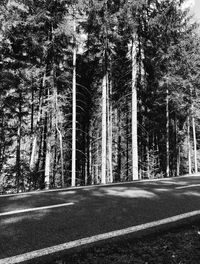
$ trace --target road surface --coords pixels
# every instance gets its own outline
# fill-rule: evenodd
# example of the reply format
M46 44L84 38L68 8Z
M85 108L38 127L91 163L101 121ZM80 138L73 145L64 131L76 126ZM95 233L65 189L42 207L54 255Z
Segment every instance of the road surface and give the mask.
M135 227L144 229L153 226L175 221L181 218L186 218L193 215L200 216L200 175L195 176L177 177L178 178L109 185L68 189L44 192L38 192L0 196L0 264L7 263L18 263L23 259L35 258L37 254L41 256L81 244L88 243L107 238L137 231Z

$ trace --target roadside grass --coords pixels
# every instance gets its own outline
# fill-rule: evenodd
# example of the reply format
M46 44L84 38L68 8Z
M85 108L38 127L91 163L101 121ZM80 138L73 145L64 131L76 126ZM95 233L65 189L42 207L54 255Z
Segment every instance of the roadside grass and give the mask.
M123 239L122 238L115 242L113 241L101 243L100 245L90 246L89 248L85 248L76 252L71 252L58 260L47 263L50 264L131 264L200 264L200 222L192 224L165 232L158 233L154 235L150 235L146 237L134 239L133 238Z

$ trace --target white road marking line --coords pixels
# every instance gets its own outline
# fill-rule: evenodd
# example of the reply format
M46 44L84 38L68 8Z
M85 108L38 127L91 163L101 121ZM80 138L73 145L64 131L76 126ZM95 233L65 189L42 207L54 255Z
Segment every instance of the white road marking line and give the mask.
M95 242L112 238L137 232L140 231L155 227L161 226L161 225L173 223L181 220L200 215L200 210L196 210L191 212L182 214L151 222L119 230L113 231L106 233L80 239L72 241L58 245L30 252L14 256L13 256L9 258L0 259L0 264L14 264L40 257L59 252L69 249L84 245L90 244Z
M68 203L53 205L40 207L25 209L19 210L6 212L2 213L0 213L0 216L5 216L17 214L30 212L35 211L50 209L55 208L63 207L75 204L71 202L69 203Z

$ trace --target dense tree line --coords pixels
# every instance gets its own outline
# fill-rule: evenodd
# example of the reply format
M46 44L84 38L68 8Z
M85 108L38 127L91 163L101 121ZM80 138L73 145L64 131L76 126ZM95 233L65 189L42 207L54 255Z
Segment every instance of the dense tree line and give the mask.
M198 25L190 18L189 11L182 8L184 1L160 0L100 0L2 0L0 22L0 174L2 186L13 185L19 190L82 185L134 180L148 178L169 177L198 171L199 127L200 47L198 34Z

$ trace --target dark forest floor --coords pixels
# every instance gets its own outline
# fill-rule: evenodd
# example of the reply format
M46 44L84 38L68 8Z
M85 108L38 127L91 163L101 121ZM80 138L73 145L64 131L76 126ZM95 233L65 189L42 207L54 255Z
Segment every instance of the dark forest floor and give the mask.
M127 263L136 264L200 264L200 222L187 226L186 226L166 232L161 233L138 239L131 238L114 242L107 242L97 246L92 246L88 249L84 249L78 252L71 253L65 256L60 260L48 263L61 264L129 264Z

